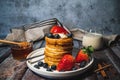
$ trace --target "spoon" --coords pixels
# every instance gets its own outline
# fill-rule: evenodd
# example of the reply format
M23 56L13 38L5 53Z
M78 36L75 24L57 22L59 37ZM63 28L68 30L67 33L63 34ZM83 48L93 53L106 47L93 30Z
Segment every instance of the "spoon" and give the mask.
M17 45L21 47L26 47L30 45L30 43L28 42L16 42L5 40L0 40L0 43L12 44Z

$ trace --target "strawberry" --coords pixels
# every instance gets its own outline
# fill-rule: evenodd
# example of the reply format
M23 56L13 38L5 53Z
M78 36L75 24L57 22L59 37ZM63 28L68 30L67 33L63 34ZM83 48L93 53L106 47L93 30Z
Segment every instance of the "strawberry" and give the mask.
M88 61L89 57L87 53L82 49L78 52L78 53L75 59L76 62L79 63L83 61Z
M58 64L57 69L59 71L67 71L72 69L75 64L75 61L73 56L69 54L65 54Z
M75 59L76 62L79 63L83 61L88 61L89 57L89 55L90 57L93 52L94 52L94 48L91 46L87 46L89 47L83 48L78 52L78 53Z
M56 34L54 33L59 33L68 34L68 33L63 27L56 25L52 27L50 31L51 33Z

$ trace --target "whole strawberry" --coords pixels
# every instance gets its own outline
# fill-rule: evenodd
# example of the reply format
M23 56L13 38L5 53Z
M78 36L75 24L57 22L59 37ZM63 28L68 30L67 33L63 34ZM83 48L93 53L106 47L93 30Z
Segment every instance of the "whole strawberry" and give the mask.
M55 25L51 28L50 32L54 34L59 33L68 34L68 33L63 27L56 25Z
M60 71L68 71L72 69L75 64L75 61L73 56L69 54L65 54L59 63L57 67L57 70Z
M88 55L81 50L80 50L75 59L76 62L79 63L83 61L87 61L89 57L88 56Z
M90 57L92 52L93 54L94 50L92 46L87 46L89 47L85 48L80 49L80 50L77 55L75 59L76 62L79 63L83 61L88 61L89 57L89 55Z

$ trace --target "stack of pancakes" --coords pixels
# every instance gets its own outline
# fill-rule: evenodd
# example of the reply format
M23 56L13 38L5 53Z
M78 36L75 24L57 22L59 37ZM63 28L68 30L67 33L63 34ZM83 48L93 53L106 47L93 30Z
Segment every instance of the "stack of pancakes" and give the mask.
M57 39L45 37L46 44L44 54L45 54L45 58L44 59L45 63L48 63L49 66L53 65L57 65L63 56L64 54L68 54L72 53L73 43L73 39L71 38L61 38Z

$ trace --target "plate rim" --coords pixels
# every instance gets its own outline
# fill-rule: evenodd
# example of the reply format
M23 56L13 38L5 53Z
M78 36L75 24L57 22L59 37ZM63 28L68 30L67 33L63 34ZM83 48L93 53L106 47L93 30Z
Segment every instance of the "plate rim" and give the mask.
M26 61L27 65L29 69L36 73L39 75L43 76L43 77L48 77L48 78L51 78L52 77L52 78L58 78L58 77L61 77L61 76L58 76L58 75L62 75L62 77L64 78L64 77L71 77L68 75L68 76L65 76L65 75L67 75L67 74L72 74L72 76L76 76L73 74L72 73L80 74L83 73L86 69L89 69L92 65L94 61L94 57L93 56L91 56L92 58L89 63L84 67L76 70L66 71L65 72L49 72L49 71L42 71L42 70L40 71L40 69L39 70L35 68L34 66L33 66L28 62L30 60ZM35 54L37 52L41 50L43 50L44 51L45 47L40 48L33 51L26 57L29 58L32 54ZM41 53L41 54L44 54L44 53ZM80 71L82 71L81 73ZM45 74L47 74L46 76ZM50 76L49 74L51 74ZM44 72L42 73L42 72ZM64 74L66 74L64 75ZM44 74L43 74L44 73ZM64 76L63 75L64 75Z

